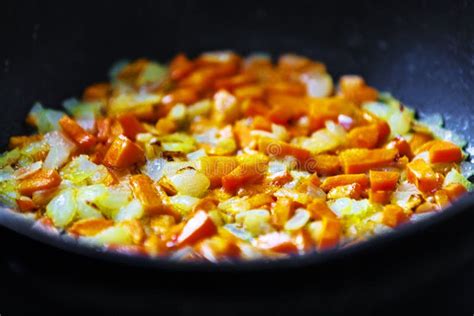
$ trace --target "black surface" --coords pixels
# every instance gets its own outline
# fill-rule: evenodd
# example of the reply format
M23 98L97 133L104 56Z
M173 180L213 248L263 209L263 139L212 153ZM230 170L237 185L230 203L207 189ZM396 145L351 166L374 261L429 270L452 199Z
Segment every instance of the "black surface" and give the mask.
M440 112L445 115L448 127L462 133L472 141L474 64L474 7L469 1L419 2L358 1L347 4L341 1L242 2L160 1L54 3L45 1L13 2L2 3L0 66L0 100L4 115L0 115L0 143L5 144L9 135L25 132L23 120L32 103L37 100L48 106L58 106L63 99L80 94L80 89L89 83L105 79L108 68L116 59L146 56L164 61L180 50L194 54L205 50L230 48L242 53L261 51L273 53L292 51L323 60L332 74L354 73L363 74L371 85L391 92L405 102L425 112ZM357 313L376 314L396 314L422 311L426 314L473 314L472 300L474 275L473 249L474 241L472 203L467 198L437 220L418 227L419 231L409 230L355 252L329 256L324 261L313 258L290 262L278 271L261 271L262 266L255 266L253 272L224 272L214 268L199 272L143 268L86 257L53 248L5 230L1 229L0 313L11 314L47 312L100 311L129 313L135 311L171 312L175 314L189 314L197 312L239 314L253 312L281 314L311 312L324 315Z

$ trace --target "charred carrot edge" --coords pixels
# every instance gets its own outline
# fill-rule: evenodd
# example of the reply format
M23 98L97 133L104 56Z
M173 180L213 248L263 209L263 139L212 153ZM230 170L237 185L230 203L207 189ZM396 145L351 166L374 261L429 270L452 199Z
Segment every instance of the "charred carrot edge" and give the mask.
M45 170L43 169L20 181L18 185L18 191L23 195L30 196L36 191L52 189L58 187L61 182L61 178L59 174L56 170Z
M391 204L384 206L383 215L382 223L390 227L394 228L408 221L408 217L400 206L392 204Z
M371 189L377 191L390 191L395 190L397 185L400 174L395 171L378 171L370 170L369 174L370 180Z
M70 137L78 144L81 149L87 150L93 147L96 143L96 138L91 134L86 131L74 120L67 116L63 116L59 121L59 123L64 132Z
M214 223L207 213L203 211L197 211L190 220L189 219L183 228L177 239L177 245L181 246L193 244L201 239L214 235L218 231Z
M328 191L335 187L357 183L361 186L364 191L369 185L369 177L365 174L347 174L345 175L339 175L328 177L322 183L321 187L324 191Z
M145 157L143 150L124 135L119 135L112 143L107 151L103 160L103 164L110 167L120 168L124 168L129 167L139 162L143 161Z
M83 236L91 236L95 235L101 231L114 225L113 219L111 220L100 218L92 218L88 219L84 219L74 222L72 226L67 231L73 234Z

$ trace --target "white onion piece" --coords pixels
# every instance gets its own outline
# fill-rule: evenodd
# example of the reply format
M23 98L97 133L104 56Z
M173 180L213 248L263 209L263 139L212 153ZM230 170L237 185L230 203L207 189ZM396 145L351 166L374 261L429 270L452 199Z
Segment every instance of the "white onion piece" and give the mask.
M307 210L302 208L298 208L295 212L294 216L286 222L285 227L286 230L288 230L292 231L297 230L305 226L307 222L308 222L310 218L310 214Z
M169 177L170 181L174 187L179 193L183 195L187 195L195 197L201 197L206 192L210 185L210 180L203 174L193 169L185 169L180 171L174 175Z
M42 161L38 161L30 165L19 169L14 172L14 177L18 180L25 178L33 174L42 168L43 163Z
M56 169L60 167L65 164L68 160L72 152L77 149L76 145L60 132L55 131L46 134L45 137L47 143L49 144L50 148L49 152L44 162L44 168L49 169Z

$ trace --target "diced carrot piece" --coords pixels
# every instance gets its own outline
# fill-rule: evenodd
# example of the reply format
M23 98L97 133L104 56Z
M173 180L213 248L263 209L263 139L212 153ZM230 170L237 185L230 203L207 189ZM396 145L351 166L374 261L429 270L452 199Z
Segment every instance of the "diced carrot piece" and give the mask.
M22 147L37 141L40 141L43 137L42 135L38 134L34 135L26 136L14 136L10 137L9 142L9 148L13 149L18 147Z
M56 170L46 170L42 169L26 178L23 179L19 182L18 187L20 194L28 196L31 196L34 192L44 190L52 189L58 187L61 182L61 178L59 174Z
M164 96L163 97L161 101L163 105L174 105L178 103L191 104L199 100L199 96L195 89L189 88L180 88L175 90Z
M304 98L286 95L271 95L267 98L271 109L268 114L268 118L274 123L284 125L288 124L289 120L296 119L304 115L307 110L307 102Z
M340 81L340 85L341 91L344 97L349 100L357 104L360 104L367 101L375 101L378 96L377 90L371 87L367 86L363 78L356 76L350 75L348 76L343 76Z
M59 123L65 133L71 138L78 144L81 149L88 150L96 144L96 138L91 134L86 131L74 120L67 116L63 116L59 121Z
M74 222L72 226L68 230L69 233L82 236L93 236L106 229L114 225L114 222L115 221L101 218L88 218L90 219L85 219Z
M293 203L290 198L284 197L280 197L282 198L278 198L272 208L272 223L276 226L282 228L288 220L293 214Z
M301 56L294 54L284 54L279 57L278 62L278 68L279 68L284 71L297 70L301 70L310 65L311 64L311 60L307 57Z
M376 124L378 129L378 144L383 144L387 139L391 132L390 125L384 120L378 120Z
M382 223L390 227L394 228L408 221L408 216L400 206L392 204L391 204L384 206Z
M411 148L413 153L416 154L420 153L419 152L419 148L426 143L431 141L432 139L433 141L433 137L430 135L423 133L421 133L417 132L413 134L409 142Z
M264 94L264 89L262 86L258 85L247 85L249 86L244 86L236 88L234 91L234 95L239 99L258 99L263 98Z
M298 82L290 82L287 81L283 82L276 82L270 83L266 85L265 90L268 94L283 95L299 96L303 96L305 94L306 90L304 85Z
M256 243L257 247L261 249L268 250L281 253L297 253L298 249L293 241L289 235L284 233L278 232L269 233L264 235L259 236Z
M193 244L202 239L209 237L213 235L217 232L217 228L212 220L209 216L205 211L199 211L194 214L192 218L188 220L182 230L177 239L177 245L180 246L189 245Z
M238 162L235 157L217 156L206 156L199 159L200 167L200 171L206 175L210 180L211 184L211 188L215 188L222 185L222 178L227 175L231 173L238 166Z
M157 122L155 126L159 135L164 135L172 133L176 131L178 127L176 123L172 120L168 118L160 118Z
M90 86L85 89L83 93L83 97L84 101L105 101L108 99L110 92L110 84L108 83L98 83Z
M314 170L316 171L318 175L323 176L329 176L334 175L340 173L341 169L341 164L338 156L334 155L322 154L320 154L313 157L314 161Z
M191 87L199 91L206 90L210 88L214 79L216 78L216 74L215 70L211 67L206 67L198 69L193 71L187 76L179 81L178 87Z
M390 203L392 193L394 192L392 191L375 191L372 189L370 189L369 192L369 201L374 202L372 203L386 204Z
M110 118L102 118L97 120L96 124L97 128L97 140L100 142L107 142L112 132L112 123Z
M233 130L240 148L244 148L249 146L252 142L253 138L251 134L251 129L249 125L247 124L245 120L241 120L236 122L233 127Z
M412 183L416 185L420 191L428 193L433 192L438 189L441 185L443 180L441 175L433 171L430 165L423 160L417 159L407 164L406 168L407 172L407 180Z
M463 195L467 193L467 192L466 188L462 185L457 183L453 183L448 185L443 189L445 190L451 202L459 198Z
M243 73L231 77L225 78L221 78L216 80L214 86L216 90L223 89L225 89L231 91L238 87L244 86L245 85L254 83L256 79L253 75L247 73Z
M280 141L264 137L260 137L258 141L258 150L270 156L282 157L287 156L292 156L296 158L299 162L302 169L306 169L311 172L314 172L314 170L308 170L313 169L315 164L312 160L311 154L308 150Z
M349 132L347 136L348 140L350 146L354 148L367 148L371 149L377 146L379 139L379 127L374 124L369 125L357 127L353 129Z
M337 215L329 208L325 200L323 199L316 199L310 203L307 207L307 210L310 212L312 219L319 220L326 218L337 219Z
M388 143L384 148L393 149L393 148L397 149L400 157L406 156L408 159L412 159L414 155L413 154L412 150L409 143L403 138L401 137L396 137L396 138Z
M103 160L103 164L110 167L121 168L126 168L131 166L137 163L144 161L145 156L143 150L137 145L125 136L120 134L112 143L105 155Z
M395 190L397 185L400 174L395 171L378 171L370 170L369 174L370 180L371 189L377 191L388 191Z
M448 194L446 190L441 189L441 190L436 191L434 195L435 199L437 205L441 208L447 207L450 203L450 199Z
M258 115L256 116L255 116L252 122L252 129L256 130L260 130L271 131L272 126L272 122L263 116Z
M222 178L222 184L225 190L232 192L241 187L247 184L251 184L259 182L264 178L264 175L267 168L267 164L259 162L250 162L248 163L242 163L231 172L223 177Z
M22 196L16 200L17 204L18 207L21 212L31 212L37 209L38 207L33 201L31 198L24 196Z
M319 186L321 185L321 181L317 173L316 172L312 174L308 179L309 183L315 186Z
M181 53L176 56L170 63L170 76L172 80L180 80L188 75L193 71L194 67L194 63L188 59L185 55Z
M168 209L163 206L163 203L157 189L154 184L152 180L147 175L141 174L130 176L130 186L133 192L135 197L139 200L146 214L157 215L165 214L168 215L176 216L176 214L169 214Z
M369 177L365 174L345 174L343 175L339 175L328 177L324 180L321 186L322 189L327 192L333 188L340 186L349 185L349 184L358 183L361 187L362 191L369 187Z
M342 228L341 224L339 220L327 217L322 217L322 227L320 235L317 241L317 246L318 250L325 250L336 247L339 243L342 233Z
M395 149L350 149L342 152L339 157L343 167L344 173L360 173L369 171L370 169L382 167L386 166L394 162L399 152Z
M450 142L444 141L437 141L429 150L430 159L431 163L456 163L462 161L462 152L461 148Z
M294 242L299 251L308 252L312 250L315 245L308 230L304 229L302 229L298 231L297 232L293 237Z
M134 141L137 134L145 132L144 128L138 119L133 114L129 113L125 114L123 114L117 117L117 119L121 126L123 130L124 135Z
M354 199L359 199L361 196L363 190L362 189L361 185L357 183L352 183L354 184L351 184L340 186L335 187L329 190L327 197L328 199L332 199L345 198L343 197Z

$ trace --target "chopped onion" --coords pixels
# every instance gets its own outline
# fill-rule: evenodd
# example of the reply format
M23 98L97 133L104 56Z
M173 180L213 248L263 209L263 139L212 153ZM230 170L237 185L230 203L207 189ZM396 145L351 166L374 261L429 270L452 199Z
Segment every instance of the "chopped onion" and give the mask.
M44 136L46 140L50 147L49 152L44 162L44 168L49 169L56 169L60 167L67 162L72 152L76 150L76 145L60 132L56 131L48 133Z
M133 244L132 235L130 231L126 226L121 226L117 225L108 228L91 237L83 237L81 238L83 241L98 245L129 245Z
M286 223L284 227L286 230L295 231L293 230L298 230L305 226L307 222L308 222L310 218L310 214L306 209L302 208L298 208L292 218L289 219Z
M17 180L19 180L27 177L33 174L38 171L42 168L43 163L42 161L38 161L33 163L32 164L25 167L19 169L14 172L14 175Z
M55 226L64 227L68 225L74 218L76 214L76 208L75 193L73 189L69 189L62 192L50 201L46 208L46 215L51 218Z
M197 198L192 196L184 195L176 195L171 197L170 196L170 201L174 208L178 210L180 214L184 216L190 213L193 208L200 200Z
M251 241L253 238L251 234L244 229L240 228L235 224L227 224L222 227L236 237L242 240L247 241Z
M183 195L187 195L195 197L200 197L204 195L208 189L210 185L210 180L203 174L193 169L185 169L180 171L174 175L169 177L170 181L174 187L179 193Z
M129 203L126 206L122 207L114 217L114 220L119 221L129 220L134 219L140 219L143 215L144 211L142 205L138 200L134 199Z

